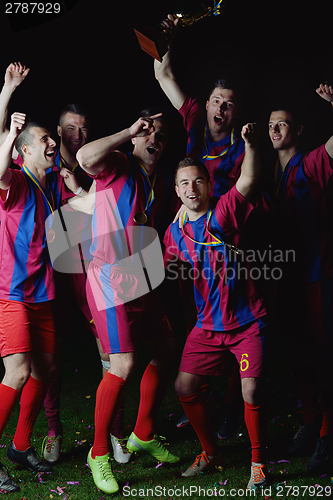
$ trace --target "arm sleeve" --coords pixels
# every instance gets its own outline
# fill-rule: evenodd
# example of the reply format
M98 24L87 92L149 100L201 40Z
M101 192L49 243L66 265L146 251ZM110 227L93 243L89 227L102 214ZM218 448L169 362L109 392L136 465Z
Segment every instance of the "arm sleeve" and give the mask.
M254 207L238 192L236 186L233 186L226 194L221 196L216 206L215 213L217 222L223 229L228 226L234 228L237 232L241 231L249 215L252 211Z
M325 148L325 143L323 145L307 154L304 158L304 171L306 175L316 182L324 189L333 173L332 165L328 154Z

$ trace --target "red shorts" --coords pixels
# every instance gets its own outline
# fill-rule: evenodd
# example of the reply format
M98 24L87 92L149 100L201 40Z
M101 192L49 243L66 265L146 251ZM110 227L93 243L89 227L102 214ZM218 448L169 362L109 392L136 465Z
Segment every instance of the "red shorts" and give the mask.
M16 301L4 300L0 300L0 346L1 358L11 354L33 351L49 353L55 353L55 330L51 306L51 302L35 303L25 303Z
M108 293L104 295L103 282L95 279L96 269L98 274L100 270L93 262L90 266L88 273L87 288L87 297L89 305L103 351L108 354L132 352L136 351L138 339L150 344L157 343L159 339L174 335L162 303L156 289L138 297L137 291L141 286L141 278L132 273L125 273L117 267L112 272L112 287L107 287ZM135 299L122 303L120 299L124 294L124 289L131 296L137 296ZM108 303L119 304L112 307L98 308L98 305L105 300L105 307ZM111 290L113 295L110 301Z
M267 328L264 317L242 327L226 332L203 330L195 326L187 338L180 364L179 371L204 376L220 376L224 374L226 362L229 360L229 351L235 355L239 364L241 378L250 377L259 377L263 375L264 342L264 338Z

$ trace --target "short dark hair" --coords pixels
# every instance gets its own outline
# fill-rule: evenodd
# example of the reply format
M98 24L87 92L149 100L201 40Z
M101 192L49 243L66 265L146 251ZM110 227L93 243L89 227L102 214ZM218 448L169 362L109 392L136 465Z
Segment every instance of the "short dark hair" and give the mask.
M46 127L40 123L35 121L29 121L28 123L22 131L17 138L15 142L15 147L19 153L22 158L24 158L24 154L22 150L22 146L25 144L26 145L32 145L34 139L34 135L32 133L32 129L35 128L41 128L45 129Z
M300 106L299 106L294 102L286 100L280 100L282 101L277 101L272 104L270 108L270 114L274 112L281 111L285 111L290 115L292 123L295 126L304 125L305 120L304 115Z
M242 105L243 97L243 92L242 88L240 84L235 77L234 77L230 75L225 75L227 76L216 79L210 89L210 91L208 95L208 99L209 99L216 88L232 90L234 93L239 105Z
M200 160L189 157L184 157L178 164L177 168L175 172L175 182L177 185L177 176L180 169L192 166L194 166L198 167L204 175L208 184L210 181L210 176L209 172L207 168Z
M88 120L88 115L86 109L80 104L74 103L70 103L72 104L67 104L62 110L59 116L59 125L62 126L62 122L64 117L67 113L71 113L84 117Z

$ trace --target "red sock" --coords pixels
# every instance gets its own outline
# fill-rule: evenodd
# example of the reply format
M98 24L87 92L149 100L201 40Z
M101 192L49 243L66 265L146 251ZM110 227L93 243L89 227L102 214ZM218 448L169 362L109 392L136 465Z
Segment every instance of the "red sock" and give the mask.
M322 420L322 425L320 431L320 437L322 437L326 435L333 435L333 402L331 397L327 398L322 397L320 404L321 405L323 421Z
M97 454L97 456L103 456L109 453L109 439L110 441L109 430L118 408L119 403L122 399L124 390L125 388L126 380L107 372L100 383L96 393L95 420L95 434L93 447L91 453L93 460Z
M111 427L110 432L111 434L119 439L124 439L124 404L123 399L119 407Z
M154 432L156 417L165 393L169 377L166 375L165 370L161 370L156 366L149 363L142 377L140 387L140 404L136 423L134 433L138 438L144 441L148 441L154 439Z
M30 441L34 425L43 403L47 388L47 384L36 379L35 380L31 375L23 388L20 403L20 410L18 422L13 440L15 448L20 451L26 451L31 446Z
M0 438L9 419L12 410L21 392L12 388L1 383L0 386Z
M62 435L63 433L62 425L60 419L60 396L62 379L60 370L53 377L50 383L44 400L44 404L46 417L48 421L48 435L51 436Z
M314 365L310 365L300 370L295 370L294 377L299 395L303 408L303 425L308 424L314 422L321 413L319 402L317 387L317 378L314 374L316 370Z
M179 401L181 402L183 409L196 433L200 441L202 448L202 450L206 452L208 456L215 456L219 453L214 434L212 429L210 411L207 403L202 393L198 392L187 396L179 396Z
M265 463L265 446L266 428L266 424L265 419L263 413L263 407L261 406L251 404L244 402L245 409L244 416L245 421L249 435L251 444L252 456L252 462L259 463Z

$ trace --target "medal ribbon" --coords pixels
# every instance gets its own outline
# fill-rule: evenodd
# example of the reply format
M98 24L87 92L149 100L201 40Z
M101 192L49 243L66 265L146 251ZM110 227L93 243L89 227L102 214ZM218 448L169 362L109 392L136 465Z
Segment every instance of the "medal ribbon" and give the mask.
M63 167L64 160L63 159L60 154L59 152L59 166L61 170ZM79 165L78 161L71 171L74 172L78 165ZM66 168L68 168L67 166Z
M216 16L220 14L221 13L220 8L221 10L221 6L222 0L219 0L217 4L216 4L214 0L214 3L213 14Z
M187 222L187 213L185 212L182 219L182 224L181 229L184 235L188 238L193 242L201 245L208 246L212 246L223 245L228 247L237 254L241 254L242 250L239 249L235 246L231 244L227 243L223 241L218 238L208 230L208 227L210 219L212 214L212 210L210 209L209 209L207 217L206 229L208 233L215 241L209 242L200 242L193 239L185 232L185 226Z
M234 127L232 128L231 135L231 142L230 146L218 155L216 156L208 155L207 137L208 132L207 127L207 122L205 126L204 137L204 143L207 153L207 154L202 157L204 159L210 160L215 159L221 157L226 154L235 142L235 140L234 135L235 137L234 131L235 131Z
M51 200L51 204L47 196L40 183L39 182L24 164L23 163L22 169L34 183L38 188L40 190L50 209L51 214L53 214L54 210L54 200L52 191L50 189Z
M156 182L156 178L157 176L156 171L152 182L150 181L148 173L144 166L136 159L137 163L139 164L140 168L148 183L151 189L150 193L149 194L148 199L146 203L146 206L144 210L145 211L147 210L154 200L155 197L154 192L154 187Z

